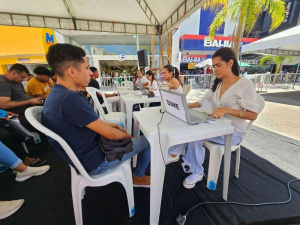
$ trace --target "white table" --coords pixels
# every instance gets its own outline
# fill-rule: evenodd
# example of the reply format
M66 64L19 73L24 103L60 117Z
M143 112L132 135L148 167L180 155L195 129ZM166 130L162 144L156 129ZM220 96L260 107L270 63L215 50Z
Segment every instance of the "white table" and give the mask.
M135 92L133 88L119 87L117 89L118 94L122 95L127 94L141 94L141 91L138 90L136 91Z
M189 125L167 113L164 113L162 122L160 125L160 137L161 147L160 149L158 130L157 124L161 121L162 114L159 111L160 107L154 107L152 108L145 108L138 112L134 112L133 115L134 119L149 142L151 147L151 179L150 202L150 225L155 225L159 224L159 219L162 193L165 173L165 167L162 155L166 158L169 147L179 144L225 135L224 167L223 194L223 199L227 201L230 166L231 156L231 142L234 129L231 125L231 120L224 118L217 120L215 125L205 123L194 125Z
M131 134L132 132L132 124L133 106L134 104L149 103L155 102L159 102L161 101L161 97L153 97L149 98L145 95L131 95L127 94L129 95L121 95L121 112L125 112L125 105L126 107L127 122L126 129L127 133Z

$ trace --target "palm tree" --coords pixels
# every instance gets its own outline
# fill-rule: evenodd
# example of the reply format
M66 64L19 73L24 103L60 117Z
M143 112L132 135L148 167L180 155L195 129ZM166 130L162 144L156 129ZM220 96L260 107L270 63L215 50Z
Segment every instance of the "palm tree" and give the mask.
M204 9L209 8L213 10L221 9L217 14L209 28L209 36L211 40L213 40L215 33L221 26L229 15L230 16L231 21L238 21L238 26L234 29L233 36L232 47L238 58L242 34L243 32L247 35L251 32L258 18L264 11L268 11L271 17L272 21L270 28L270 32L277 28L283 22L285 13L285 0L232 0L232 4L229 6L227 6L227 0L209 0L207 4L204 7Z
M261 66L267 61L273 61L276 65L276 69L275 76L273 80L273 84L275 84L277 79L278 73L281 70L283 62L285 61L289 62L293 62L294 61L294 57L290 56L276 56L268 55L264 55L260 60L259 65Z

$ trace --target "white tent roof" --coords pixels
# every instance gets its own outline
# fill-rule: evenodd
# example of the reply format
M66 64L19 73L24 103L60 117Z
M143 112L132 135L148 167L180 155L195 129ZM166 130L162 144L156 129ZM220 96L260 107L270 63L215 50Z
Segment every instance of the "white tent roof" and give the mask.
M162 25L163 34L168 32L197 10L204 4L204 0L112 0L37 0L0 0L0 25L20 26L31 27L45 27L55 29L90 31L141 34L156 34L156 29L152 26Z
M248 44L242 46L242 51L241 49L242 54L253 53L264 53L276 55L296 56L300 56L300 25L297 26L292 28L276 34L267 37L252 43Z

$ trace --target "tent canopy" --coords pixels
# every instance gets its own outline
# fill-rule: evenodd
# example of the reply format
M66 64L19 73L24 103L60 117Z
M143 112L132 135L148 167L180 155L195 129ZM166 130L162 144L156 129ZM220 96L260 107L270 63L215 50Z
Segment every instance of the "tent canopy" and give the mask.
M167 33L179 24L197 10L204 4L205 0L129 0L125 1L121 0L111 0L107 1L91 0L38 0L40 1L32 0L0 0L0 25L20 26L31 27L43 27L57 29L106 32L140 34L158 34L159 27L156 26L160 25L163 33Z
M300 56L300 25L297 26L292 28L273 35L267 37L252 43L242 46L242 51L241 49L242 54L255 53L263 53L276 55L291 56Z

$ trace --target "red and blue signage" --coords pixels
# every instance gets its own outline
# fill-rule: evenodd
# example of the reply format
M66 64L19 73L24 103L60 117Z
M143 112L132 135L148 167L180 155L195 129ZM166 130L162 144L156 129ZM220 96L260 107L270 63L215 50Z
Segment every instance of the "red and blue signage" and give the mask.
M215 36L213 41L209 40L208 35L192 35L184 34L180 39L180 51L188 50L189 51L215 51L222 47L231 47L231 43L232 37ZM241 45L254 42L255 41L260 40L257 38L242 38L241 41Z
M125 60L126 58L127 57L123 54L121 54L120 56L119 54L118 61L120 61L121 62Z

